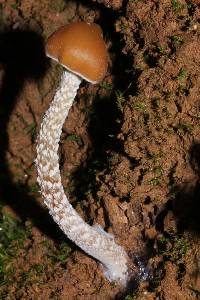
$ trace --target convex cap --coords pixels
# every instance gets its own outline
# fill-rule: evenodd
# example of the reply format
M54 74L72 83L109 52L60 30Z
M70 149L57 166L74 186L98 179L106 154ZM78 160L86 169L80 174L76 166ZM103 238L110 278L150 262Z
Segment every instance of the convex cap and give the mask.
M47 41L46 48L46 52L47 56L57 61L70 71L90 82L96 83L102 80L107 70L108 61L108 57L105 42L104 43L102 31L99 25L92 23L79 22L75 22L65 26L61 28L50 36Z

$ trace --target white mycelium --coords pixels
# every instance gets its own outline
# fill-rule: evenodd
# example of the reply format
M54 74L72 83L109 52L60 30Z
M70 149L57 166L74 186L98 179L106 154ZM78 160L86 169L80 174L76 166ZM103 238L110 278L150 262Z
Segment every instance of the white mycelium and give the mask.
M75 97L81 81L79 77L69 72L65 71L61 80L60 86L55 95L52 104L46 113L42 122L37 144L37 154L36 163L38 174L38 180L44 200L54 220L68 237L70 239L84 251L101 262L104 267L106 276L109 280L121 282L125 286L127 279L127 255L123 248L115 243L114 238L103 230L100 226L89 226L76 212L69 202L65 194L61 181L58 152L59 142L63 124Z

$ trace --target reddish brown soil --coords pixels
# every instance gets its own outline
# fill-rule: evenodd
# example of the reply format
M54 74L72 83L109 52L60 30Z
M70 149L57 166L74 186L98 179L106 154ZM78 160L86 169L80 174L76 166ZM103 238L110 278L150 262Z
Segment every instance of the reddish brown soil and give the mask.
M199 110L200 96L200 1L168 0L131 0L71 1L57 0L29 1L1 0L0 5L0 63L1 135L0 162L2 167L1 182L1 202L5 210L20 218L24 224L31 224L31 234L12 262L14 270L11 281L0 285L0 298L5 299L140 299L191 300L200 298L200 220L199 216L200 136L200 114ZM98 86L83 83L63 129L60 148L60 166L64 185L73 205L84 219L91 224L99 223L109 232L113 233L118 241L128 252L136 264L143 270L129 290L124 291L118 286L107 281L97 263L79 250L65 238L51 219L37 190L34 164L36 139L42 117L52 99L63 68L45 59L43 40L62 25L76 20L99 23L103 29L110 55L109 71L103 83ZM66 261L52 260L63 241L68 242L70 248ZM44 266L42 270L35 269L35 265Z

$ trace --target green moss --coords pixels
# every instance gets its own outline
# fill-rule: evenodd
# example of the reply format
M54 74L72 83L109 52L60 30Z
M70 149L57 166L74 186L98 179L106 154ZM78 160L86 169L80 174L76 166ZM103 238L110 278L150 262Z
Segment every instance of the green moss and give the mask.
M158 253L162 255L165 261L168 260L175 262L179 262L185 257L188 252L188 251L190 248L189 242L182 236L180 235L171 234L167 236L164 236L158 240Z
M109 91L113 89L113 85L107 82L104 82L104 81L100 83L99 86L104 89L106 90L110 90Z
M10 214L4 213L1 206L0 213L0 285L4 285L13 281L13 276L14 272L13 263L14 260L17 256L19 252L24 246L24 242L30 235L30 228L25 226L22 222L14 218Z
M187 76L187 72L186 69L182 68L181 68L177 76L177 78L179 81L183 81Z
M193 129L193 126L190 124L185 122L181 122L179 123L174 126L174 128L179 135L182 135L186 133L191 133Z
M56 13L60 13L65 9L66 5L65 1L63 0L58 0L56 1L50 1L49 6L49 8L52 12Z
M117 106L120 111L123 111L123 108L124 104L126 101L124 97L123 92L119 91L121 90L116 90L118 91L115 91L116 100Z
M134 296L126 295L128 296L125 296L124 300L135 300L137 298Z
M27 186L27 192L30 193L38 194L40 190L40 189L37 183L33 184L29 186Z
M33 121L32 123L26 125L28 126L25 127L25 131L26 133L31 135L32 142L33 140L34 142L36 135L36 125Z
M177 0L173 0L171 1L172 5L172 8L177 11L183 8L185 6Z
M162 261L154 271L154 273L152 277L151 276L150 280L149 284L150 282L149 289L150 291L154 291L160 287L161 282L163 278L164 270L164 264Z
M71 253L72 251L71 247L69 246L67 242L64 241L60 243L58 247L56 252L51 255L51 258L54 263L57 262L61 264L62 265L64 265L65 264L67 259Z
M137 102L133 104L131 104L131 106L132 108L138 110L142 111L146 111L146 104L143 102Z
M74 141L80 143L83 141L81 139L78 135L74 134L69 134L66 139L68 141Z
M162 166L156 166L153 170L153 171L157 176L161 176L163 174L163 170Z
M150 186L151 185L156 186L160 184L160 179L157 177L153 178L149 181Z
M171 36L172 45L175 51L179 46L181 46L182 45L184 41L182 37L177 35L173 35L175 36Z
M21 3L21 0L15 0L15 3L11 4L11 7L16 10L18 10L19 7Z

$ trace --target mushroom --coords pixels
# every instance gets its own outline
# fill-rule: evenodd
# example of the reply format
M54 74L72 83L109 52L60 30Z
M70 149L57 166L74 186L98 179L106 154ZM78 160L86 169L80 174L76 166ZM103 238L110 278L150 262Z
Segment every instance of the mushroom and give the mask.
M70 239L84 251L91 256L98 260L103 266L105 276L111 281L116 281L126 286L128 275L128 267L127 265L128 257L124 249L116 243L112 235L104 231L100 225L90 226L81 218L69 202L65 194L61 181L61 177L59 169L58 147L63 124L67 116L81 82L82 78L92 83L97 83L102 80L106 73L108 57L101 29L97 24L91 24L83 22L77 22L64 26L47 39L46 50L47 56L59 62L65 68L60 85L56 92L52 103L44 116L41 126L36 148L37 154L36 161L37 173L38 175L37 180L40 186L42 195L52 217L66 235Z

